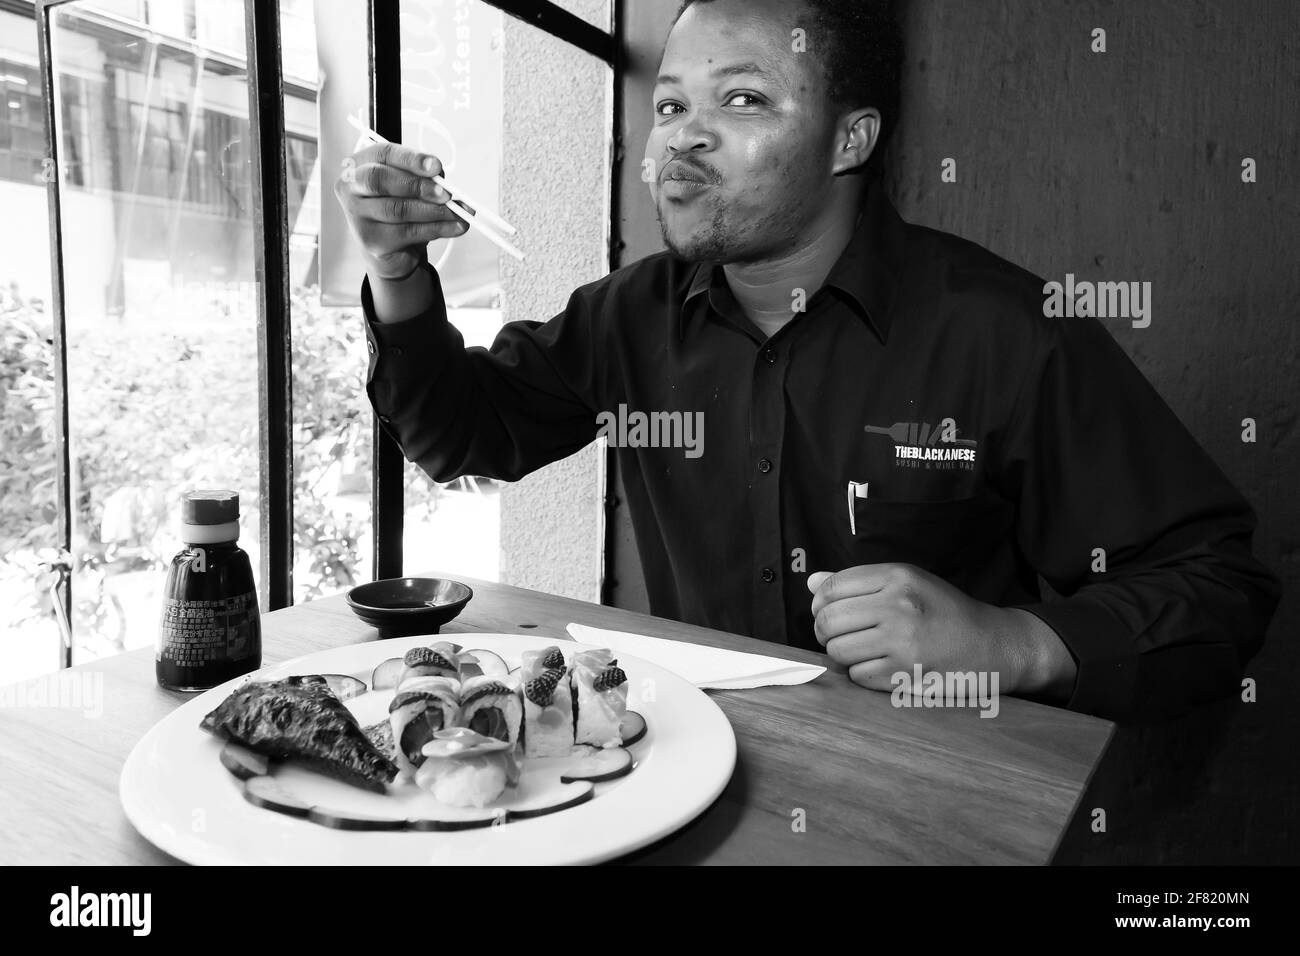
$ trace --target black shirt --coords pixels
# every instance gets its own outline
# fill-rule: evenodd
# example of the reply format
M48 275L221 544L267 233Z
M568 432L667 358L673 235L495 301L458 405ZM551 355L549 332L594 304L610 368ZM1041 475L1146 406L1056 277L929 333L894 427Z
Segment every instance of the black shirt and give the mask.
M602 425L660 413L652 429L606 429L617 453L653 614L815 650L807 574L881 562L908 562L939 575L979 601L1028 609L1057 631L1079 666L1069 708L1110 717L1171 712L1236 690L1245 661L1257 651L1280 594L1280 583L1250 552L1254 513L1096 318L1046 318L1042 280L969 241L901 220L877 180L869 187L855 233L820 290L806 290L806 309L769 339L742 313L719 268L657 253L576 290L559 316L505 324L490 349L469 348L447 319L436 274L430 267L438 302L425 314L393 324L377 324L367 279L361 293L372 351L367 391L380 420L411 459L439 483L467 474L514 480L588 445ZM651 447L652 435L685 444L691 433L671 426L673 411L704 426L689 447ZM1038 574L1057 594L1041 595Z

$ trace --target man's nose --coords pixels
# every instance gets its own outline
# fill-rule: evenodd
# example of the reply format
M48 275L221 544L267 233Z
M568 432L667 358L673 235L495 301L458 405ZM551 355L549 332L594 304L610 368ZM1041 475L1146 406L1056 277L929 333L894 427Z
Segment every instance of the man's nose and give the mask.
M697 150L711 150L717 145L717 138L709 123L697 112L677 127L667 144L670 152L675 154Z

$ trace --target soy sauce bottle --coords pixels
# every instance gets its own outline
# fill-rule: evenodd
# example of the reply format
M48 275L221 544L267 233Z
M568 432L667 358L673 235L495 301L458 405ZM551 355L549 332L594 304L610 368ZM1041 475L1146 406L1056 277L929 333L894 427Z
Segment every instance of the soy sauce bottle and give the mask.
M186 548L172 559L166 582L155 658L157 682L164 688L185 691L204 690L261 667L260 619L250 558L238 545L239 496L235 491L189 491L183 496L181 535Z

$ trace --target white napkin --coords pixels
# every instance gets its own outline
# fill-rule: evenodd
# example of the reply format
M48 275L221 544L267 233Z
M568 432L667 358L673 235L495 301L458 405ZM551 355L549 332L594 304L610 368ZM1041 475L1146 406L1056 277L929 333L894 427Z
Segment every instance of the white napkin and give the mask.
M645 659L677 674L701 688L726 689L740 689L774 685L797 685L814 680L825 671L825 667L754 654L739 652L631 633L614 631L572 623L567 628L570 635L578 642L609 648L617 653L624 653Z

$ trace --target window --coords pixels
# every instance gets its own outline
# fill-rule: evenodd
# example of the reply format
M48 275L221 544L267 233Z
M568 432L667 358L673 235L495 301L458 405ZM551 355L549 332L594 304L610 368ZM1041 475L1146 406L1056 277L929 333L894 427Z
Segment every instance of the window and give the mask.
M35 68L5 59L0 55L0 97L4 98L0 111L0 178L28 184L41 183L42 159L45 154L40 77Z
M241 493L241 545L259 561L259 402L256 305L246 74L190 45L169 43L145 23L116 20L106 25L93 6L71 1L50 10L52 64L60 78L60 180L67 387L73 651L77 661L154 643L166 564L181 545L177 532L180 496L189 487L228 487ZM91 191L79 193L73 169L94 156ZM93 94L76 71L98 72L107 78ZM242 27L241 5L234 2L231 19ZM76 153L66 147L70 135L79 145Z
M187 487L222 486L241 492L241 543L253 556L263 600L260 488L267 468L258 353L258 303L274 292L259 287L254 262L263 237L253 203L255 173L245 36L245 0L70 0L47 7L56 110L63 300L59 316L47 313L47 299L13 283L43 281L51 257L29 237L12 237L0 274L0 384L5 386L3 502L32 502L26 513L0 507L0 630L6 638L39 634L39 641L4 640L0 667L11 680L49 667L50 605L40 564L58 547L52 504L63 494L71 516L72 629L77 660L153 644L165 564L180 545L175 529L180 495ZM471 344L488 344L508 318L544 319L558 311L574 285L605 274L607 222L609 150L598 135L583 161L593 174L547 199L529 184L529 158L567 149L574 126L531 125L527 115L544 112L546 93L528 78L546 73L583 104L583 123L609 134L609 65L548 33L554 11L538 27L504 15L485 0L405 0L401 8L402 43L383 63L400 63L404 138L445 156L458 182L529 231L531 261L518 268L475 232L438 249L452 318ZM363 386L367 359L358 304L326 302L323 241L334 170L321 130L319 25L311 0L280 0L287 223L264 233L288 245L292 348L292 600L323 597L372 577L372 422ZM406 466L406 568L497 578L503 520L517 536L529 497L522 491L512 514L497 483L470 477L443 488ZM47 186L42 86L30 24L6 7L0 37L0 196L44 242ZM54 319L62 323L67 373L67 481L55 473ZM354 48L331 80L367 92L365 31L353 28ZM608 23L609 0L572 0L562 5L592 24ZM332 14L365 18L365 0L340 0ZM521 133L517 152L503 152L505 127ZM586 48L603 47L602 35L587 25ZM353 268L345 282L355 297L362 274Z

